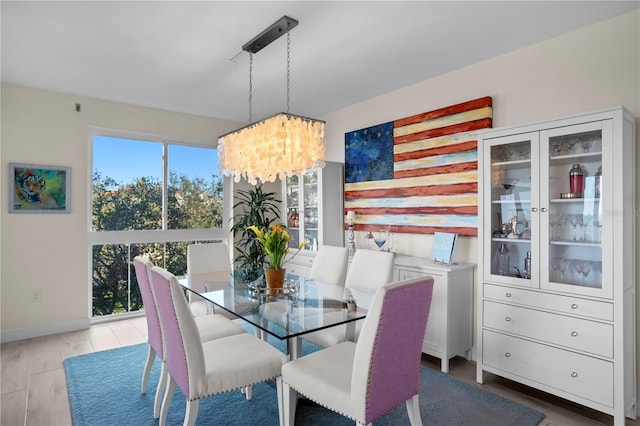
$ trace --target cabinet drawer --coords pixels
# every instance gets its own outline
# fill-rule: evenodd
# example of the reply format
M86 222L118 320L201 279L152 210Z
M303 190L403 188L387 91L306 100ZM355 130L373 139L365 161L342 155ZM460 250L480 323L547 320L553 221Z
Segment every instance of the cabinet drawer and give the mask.
M483 360L484 364L517 376L611 407L613 403L613 363L575 353L486 330L483 330Z
M613 321L613 303L603 302L562 295L543 293L538 291L506 287L490 284L484 284L484 297L500 301L556 311L560 313L564 313L594 318L609 321Z
M484 315L483 322L484 326L538 340L542 340L554 344L607 357L613 357L613 325L588 320L570 317L542 311L500 303L489 301L484 301Z

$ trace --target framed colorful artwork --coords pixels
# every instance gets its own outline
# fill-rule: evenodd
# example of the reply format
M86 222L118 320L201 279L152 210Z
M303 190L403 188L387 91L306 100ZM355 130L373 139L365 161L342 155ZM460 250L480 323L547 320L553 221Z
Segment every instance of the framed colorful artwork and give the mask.
M70 213L70 167L9 163L9 213Z
M431 234L438 232L452 233L461 236L477 236L478 182L477 157L477 131L492 127L492 97L484 97L345 133L345 211L355 212L354 230L372 232L388 230L398 233Z

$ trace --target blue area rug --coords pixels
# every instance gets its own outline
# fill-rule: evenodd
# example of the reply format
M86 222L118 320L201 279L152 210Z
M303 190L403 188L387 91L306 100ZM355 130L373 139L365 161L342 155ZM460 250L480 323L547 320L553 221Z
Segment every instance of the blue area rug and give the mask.
M155 389L159 378L160 364L157 358L150 375L147 394L140 393L142 371L147 354L147 344L141 344L66 359L64 362L73 424L77 426L124 425L157 425L159 421L153 418L153 406ZM517 426L536 425L544 418L543 414L520 404L455 379L424 366L421 372L421 385L420 402L422 419L425 425L436 426L468 425ZM212 425L246 426L251 425L278 425L277 399L275 383L263 383L253 387L252 401L247 401L240 392L231 392L201 400L197 422L197 426ZM353 421L302 399L296 413L296 425L326 426L353 425ZM169 425L182 425L185 408L185 398L178 387L171 404L167 419ZM410 425L404 404L373 423L375 425ZM303 342L302 355L318 350L317 346ZM284 343L270 336L269 342L284 350Z

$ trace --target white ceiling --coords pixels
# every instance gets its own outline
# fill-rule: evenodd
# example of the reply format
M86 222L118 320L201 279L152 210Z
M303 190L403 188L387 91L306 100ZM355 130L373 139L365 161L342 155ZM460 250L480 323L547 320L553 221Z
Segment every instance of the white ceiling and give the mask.
M524 47L639 8L640 1L329 1L198 1L194 2L146 1L117 2L113 1L1 1L1 77L3 82L143 106L243 122L248 121L248 55L240 47L285 14L300 21L291 32L291 113L315 117L387 92ZM253 78L253 121L286 110L286 36L254 55Z

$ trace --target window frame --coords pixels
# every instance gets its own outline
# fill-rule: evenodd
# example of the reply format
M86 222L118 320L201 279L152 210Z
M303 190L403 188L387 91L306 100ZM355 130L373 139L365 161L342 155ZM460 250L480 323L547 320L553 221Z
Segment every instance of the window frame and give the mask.
M91 322L100 322L92 314L93 301L92 286L93 278L92 247L96 245L124 244L165 243L185 241L199 241L222 240L229 246L234 242L230 238L230 222L233 202L232 183L230 177L222 176L223 186L223 215L222 228L177 229L166 229L168 210L167 206L168 194L168 164L167 157L168 145L181 145L202 148L210 148L217 149L217 145L152 134L91 126L88 133L87 182L87 217L86 228L88 233L87 256L89 293L88 298L88 314ZM163 148L163 170L162 181L163 185L162 204L162 230L93 231L92 217L93 205L93 139L97 136L101 136L161 143ZM144 311L116 315L120 318L127 315L143 315ZM108 320L113 319L110 314Z

